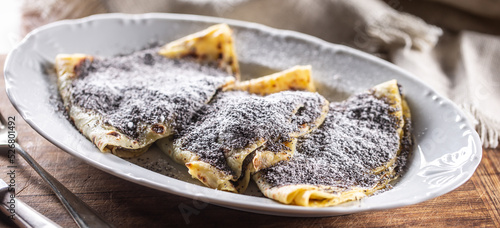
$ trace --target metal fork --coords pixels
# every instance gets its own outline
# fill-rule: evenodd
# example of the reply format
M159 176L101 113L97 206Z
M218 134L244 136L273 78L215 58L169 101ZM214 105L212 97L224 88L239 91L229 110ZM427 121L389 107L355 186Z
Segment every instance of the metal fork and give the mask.
M26 161L42 178L50 187L67 210L79 227L114 227L101 217L91 208L46 171L25 151L22 148L17 142L9 143L8 137L13 134L14 141L16 141L15 125L7 121L0 112L0 151L8 150L10 146L15 148L15 154L21 155ZM9 127L13 127L10 130Z

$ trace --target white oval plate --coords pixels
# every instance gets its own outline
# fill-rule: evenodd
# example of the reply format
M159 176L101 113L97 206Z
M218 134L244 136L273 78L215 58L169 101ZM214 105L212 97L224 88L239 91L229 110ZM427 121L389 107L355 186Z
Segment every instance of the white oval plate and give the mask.
M37 131L55 145L95 167L126 180L174 194L232 208L260 213L291 216L329 216L400 207L422 202L449 192L466 182L472 175L481 160L482 148L477 134L466 121L465 115L452 103L438 94L415 77L391 64L372 56L344 46L335 45L310 36L295 32L279 30L252 23L216 18L189 15L161 14L127 15L119 14L93 16L78 20L60 21L35 30L26 37L8 56L5 66L5 76L7 93L11 101L25 120ZM248 75L261 76L272 70L281 70L299 64L312 64L313 76L321 93L331 100L343 99L348 95L365 90L381 82L395 78L402 86L412 111L416 142L407 172L392 189L359 201L328 208L308 208L281 204L258 195L254 185L246 195L219 191L201 186L190 178L180 167L167 160L155 147L142 156L161 161L160 165L142 160L124 160L110 154L103 154L71 125L56 109L57 92L54 74L50 73L55 56L59 53L82 53L104 56L128 53L146 46L152 42L164 43L203 29L215 23L228 23L234 30L236 47L243 73Z

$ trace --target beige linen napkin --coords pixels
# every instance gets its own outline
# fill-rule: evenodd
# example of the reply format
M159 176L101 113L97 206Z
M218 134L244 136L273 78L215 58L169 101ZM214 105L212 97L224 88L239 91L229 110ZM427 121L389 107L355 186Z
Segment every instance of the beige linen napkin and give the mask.
M500 37L492 36L469 31L462 31L457 34L445 34L435 48L428 52L422 52L406 49L395 50L391 56L391 61L415 74L434 88L457 103L464 110L469 114L471 122L475 125L485 147L497 148L498 143L500 124L499 120L500 106Z
M334 43L339 43L363 50L386 59L412 72L439 92L453 100L470 115L470 120L476 127L485 147L498 147L500 124L498 116L500 106L500 60L500 37L468 31L451 32L428 24L418 17L401 12L402 6L400 0L386 0L387 3L377 0L216 0L145 0L141 1L127 0L89 0L85 1L67 0L25 0L23 24L25 31L59 19L84 17L95 13L112 12L138 13L155 12L188 13L224 17L255 22L278 28L294 30L312 35ZM466 0L453 1L449 0L433 0L460 8L464 8L477 13L485 12L486 16L495 17L500 9L499 3L488 3L488 9L481 11L476 4L472 9ZM461 23L460 16L455 23Z

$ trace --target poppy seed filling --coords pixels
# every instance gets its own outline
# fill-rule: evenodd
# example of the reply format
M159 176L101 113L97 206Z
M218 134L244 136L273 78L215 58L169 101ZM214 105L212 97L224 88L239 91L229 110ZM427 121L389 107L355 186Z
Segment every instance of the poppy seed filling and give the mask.
M150 48L127 55L86 61L76 69L77 77L72 84L72 104L102 115L104 124L111 125L130 138L138 139L148 125L157 124L165 124L174 128L187 122L195 112L208 102L220 87L226 83L228 77L233 77L220 70L209 66L204 66L189 60L183 60L169 59L157 54L158 48Z
M181 141L181 149L194 152L204 161L222 170L227 170L226 162L224 153L244 148L262 139L266 141L266 149L276 152L286 149L283 143L291 140L291 133L299 131L299 125L311 123L322 114L322 105L325 101L323 97L316 93L293 91L288 91L272 94L264 97L240 91L221 92L195 116L191 125L182 134Z
M376 98L372 93L365 93L351 97L342 103L331 103L329 112L323 124L315 131L299 139L296 152L290 161L284 161L275 166L264 169L261 173L264 180L273 187L289 185L306 184L321 186L331 186L337 188L347 188L355 186L362 187L370 187L379 182L385 176L373 174L372 170L378 167L386 165L396 154L399 149L399 143L400 139L397 130L399 120L390 113L397 111L383 99ZM412 142L409 134L410 122L405 125L405 138L402 142L402 149L401 156L407 156L411 147ZM402 169L406 164L406 160L398 157L397 165Z

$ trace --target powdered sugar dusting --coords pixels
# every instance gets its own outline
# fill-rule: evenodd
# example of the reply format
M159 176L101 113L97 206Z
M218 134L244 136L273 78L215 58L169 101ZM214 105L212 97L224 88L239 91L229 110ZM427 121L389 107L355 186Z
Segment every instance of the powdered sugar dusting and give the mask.
M264 180L273 186L278 186L296 184L324 185L342 188L348 188L354 186L365 187L374 186L383 176L375 175L370 171L387 163L391 158L395 157L399 147L399 137L396 129L399 120L390 114L394 109L385 100L378 99L368 92L350 98L343 103L331 103L328 115L324 123L315 131L299 140L296 153L291 160L261 171ZM405 158L397 165L404 166Z
M87 62L76 68L79 78L73 82L72 95L74 104L99 113L103 115L106 124L112 125L125 134L133 138L139 137L147 125L161 123L174 127L188 121L194 113L210 100L216 92L226 81L230 75L214 67L204 66L189 60L176 60L168 59L157 54L158 47L135 52L130 55L101 59L96 59L92 62Z
M203 160L220 169L227 169L226 165L225 154L231 151L242 149L262 139L269 142L282 142L291 140L290 134L299 130L299 125L312 122L321 115L322 106L325 102L324 98L316 93L293 91L287 91L269 95L264 97L241 91L219 93L210 104L205 106L194 118L191 125L185 128L180 139L181 149L195 152ZM277 151L284 150L276 144L273 148ZM282 146L282 143L277 143Z

